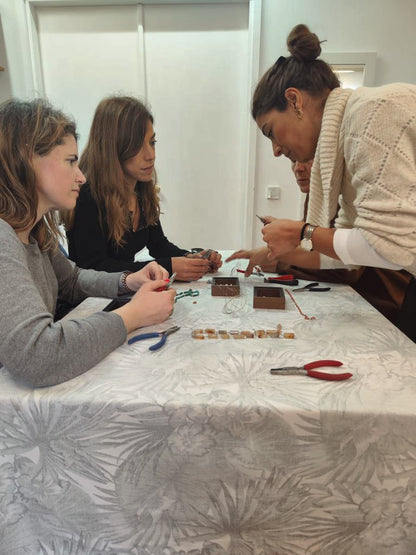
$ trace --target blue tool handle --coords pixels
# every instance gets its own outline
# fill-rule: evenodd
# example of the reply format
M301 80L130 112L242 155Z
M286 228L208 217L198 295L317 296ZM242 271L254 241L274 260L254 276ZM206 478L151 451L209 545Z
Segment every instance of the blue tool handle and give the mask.
M148 332L150 333L145 333L137 335L133 337L128 340L128 344L131 344L137 341L146 339L150 338L159 337L160 334L157 332Z
M149 347L149 350L153 351L158 349L162 347L165 344L168 334L162 334L160 341L153 345Z

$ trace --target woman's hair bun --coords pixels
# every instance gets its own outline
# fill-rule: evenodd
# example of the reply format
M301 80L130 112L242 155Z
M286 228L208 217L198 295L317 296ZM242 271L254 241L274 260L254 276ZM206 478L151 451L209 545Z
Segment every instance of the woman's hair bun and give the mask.
M316 34L311 32L306 24L298 24L290 32L287 39L287 45L289 52L295 60L306 62L312 61L320 55L321 51L320 41Z

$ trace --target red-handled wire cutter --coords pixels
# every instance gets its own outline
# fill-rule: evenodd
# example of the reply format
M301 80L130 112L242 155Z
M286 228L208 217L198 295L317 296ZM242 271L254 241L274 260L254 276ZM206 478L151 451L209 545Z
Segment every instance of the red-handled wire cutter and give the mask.
M269 371L274 375L303 375L323 380L336 381L340 381L348 379L353 375L350 373L344 373L334 374L312 370L315 368L324 367L337 367L342 366L342 362L334 360L319 360L300 366L273 368Z
M172 283L173 283L176 276L176 272L172 274L169 279L165 279L166 285L155 290L158 292L163 291L169 289Z
M298 285L299 281L291 274L286 275L274 276L264 278L264 282L269 283L275 283L283 285Z

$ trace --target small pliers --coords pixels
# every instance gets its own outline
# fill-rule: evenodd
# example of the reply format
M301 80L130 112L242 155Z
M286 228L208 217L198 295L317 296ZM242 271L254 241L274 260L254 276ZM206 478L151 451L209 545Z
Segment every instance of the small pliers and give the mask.
M161 337L160 341L149 347L149 350L153 351L158 349L162 347L165 343L168 336L169 335L179 330L181 328L177 326L173 326L162 332L154 332L144 333L137 335L133 337L128 340L128 344L132 344L138 341L150 338Z
M286 275L275 276L264 278L264 282L269 283L274 283L282 285L298 285L299 281L291 274Z
M338 367L342 365L342 362L334 360L319 360L300 366L273 368L269 371L272 375L300 375L307 376L323 380L336 381L341 381L349 379L353 375L349 373L332 374L313 370L315 368L328 366L333 367Z
M260 277L264 275L260 267L259 266L255 266L253 269L252 274ZM237 269L237 272L241 273L245 273L247 271L242 269Z
M312 282L302 287L294 289L292 289L292 291L297 292L305 291L316 292L323 292L328 291L332 288L328 287L319 287L319 283L317 282Z

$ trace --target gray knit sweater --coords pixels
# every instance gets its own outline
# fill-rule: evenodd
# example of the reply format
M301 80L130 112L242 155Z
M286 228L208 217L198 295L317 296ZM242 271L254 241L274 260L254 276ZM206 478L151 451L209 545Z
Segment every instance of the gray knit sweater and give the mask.
M320 135L313 166L307 220L313 224L328 227L341 205L334 227L347 228L357 227L380 255L416 275L416 86L405 84L392 84L375 88L360 88L354 91L337 88L331 92L326 102Z
M46 386L60 383L79 375L89 369L125 341L127 335L123 320L115 313L98 312L86 318L53 322L58 293L64 299L75 304L89 296L116 297L120 273L97 272L93 270L80 270L59 251L55 254L42 253L34 240L28 245L24 245L10 226L0 218L0 362L10 373L34 386Z

